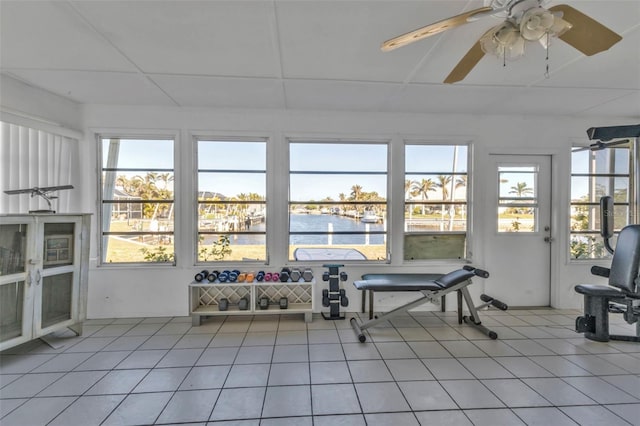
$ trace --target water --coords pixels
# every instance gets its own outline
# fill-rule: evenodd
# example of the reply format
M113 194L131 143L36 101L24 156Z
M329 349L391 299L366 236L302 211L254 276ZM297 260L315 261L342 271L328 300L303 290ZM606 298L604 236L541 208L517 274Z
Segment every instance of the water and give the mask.
M365 232L367 226L371 232L385 231L383 223L373 224L366 224L357 219L353 219L341 216L327 215L301 214L303 215L290 215L290 231L295 232L327 232L331 224L334 232ZM358 235L290 235L290 245L324 245L329 244L329 238L334 245L358 245L367 243L367 235L362 234ZM265 235L249 235L237 234L231 236L231 244L245 244L250 245L265 244ZM368 235L368 244L384 244L384 235ZM265 232L265 223L258 223L251 226L247 231L256 232ZM205 237L205 244L210 244L215 238Z

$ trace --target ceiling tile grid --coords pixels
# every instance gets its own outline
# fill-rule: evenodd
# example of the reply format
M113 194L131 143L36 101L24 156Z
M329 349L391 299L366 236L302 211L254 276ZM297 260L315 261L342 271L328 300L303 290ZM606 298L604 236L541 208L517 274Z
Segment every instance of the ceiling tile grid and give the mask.
M504 19L488 16L389 52L379 51L384 40L425 25L483 6L483 0L376 0L296 0L250 1L168 0L164 1L0 0L0 72L40 88L86 104L143 105L171 105L189 107L372 111L388 112L496 114L638 115L640 90L640 0L573 0L565 2L624 36L623 40L607 51L588 57L560 40L553 40L548 53L537 43L527 43L524 58L505 62L486 54L464 80L449 86L441 82L484 32ZM550 0L545 7L559 4Z

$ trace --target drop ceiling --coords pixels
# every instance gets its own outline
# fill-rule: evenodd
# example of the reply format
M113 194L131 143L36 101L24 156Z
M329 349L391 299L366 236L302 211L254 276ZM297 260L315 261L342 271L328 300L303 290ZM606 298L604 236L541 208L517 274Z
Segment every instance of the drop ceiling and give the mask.
M640 117L640 0L575 0L563 2L587 14L624 37L622 41L609 50L589 58L559 40L551 45L549 53L549 76L545 78L546 54L539 44L528 44L524 58L504 65L494 57L485 56L465 80L450 86L441 82L473 44L490 27L501 21L491 16L387 53L380 52L380 42L402 33L484 5L483 1L322 0L226 1L0 1L0 73L84 104L143 105L191 107L369 111L427 113L509 114ZM550 1L548 7L562 2Z

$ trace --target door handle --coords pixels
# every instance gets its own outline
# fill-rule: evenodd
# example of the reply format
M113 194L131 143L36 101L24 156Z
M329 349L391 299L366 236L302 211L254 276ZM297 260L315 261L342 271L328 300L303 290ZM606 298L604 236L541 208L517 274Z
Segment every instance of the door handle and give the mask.
M39 285L40 283L41 278L41 274L39 269L37 269L36 272L36 285Z
M551 243L555 240L551 237L545 237L544 240L547 243Z

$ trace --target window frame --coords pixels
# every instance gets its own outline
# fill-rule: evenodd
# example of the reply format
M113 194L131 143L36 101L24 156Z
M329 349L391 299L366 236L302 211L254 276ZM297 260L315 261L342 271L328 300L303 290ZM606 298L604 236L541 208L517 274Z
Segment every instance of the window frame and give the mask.
M177 247L179 247L178 226L180 219L179 205L180 195L180 180L179 176L180 164L178 160L179 133L133 133L108 130L108 131L95 131L97 158L97 215L97 266L113 268L124 267L146 268L153 267L175 267L177 263ZM105 139L156 141L172 141L173 184L173 198L171 202L164 200L143 200L142 204L158 202L164 204L173 204L173 231L137 232L128 234L161 235L173 237L173 260L164 262L141 261L125 262L109 262L104 259L105 253L105 240L109 235L122 234L117 232L107 231L105 234L104 227L105 220L104 211L104 203L103 176L106 170L116 172L122 170L128 171L165 172L171 169L157 168L142 168L138 169L132 168L103 168L103 146L101 142ZM119 204L118 200L109 200L108 204Z
M574 177L592 179L605 178L611 181L621 178L627 178L627 202L616 202L614 195L609 193L611 188L615 191L615 183L608 188L605 195L613 196L614 212L617 207L627 208L626 222L622 224L614 222L614 235L613 239L616 239L619 232L623 227L634 222L634 218L637 213L637 207L634 202L635 188L640 177L636 175L634 156L638 154L635 151L635 145L631 142L628 147L619 146L603 148L606 150L613 149L628 149L628 169L627 173L594 173L590 171L586 173L574 173L573 168L573 155L576 150L585 150L590 154L589 146L577 145L572 146L570 154L570 177L569 200L569 223L568 244L566 251L570 263L583 263L609 259L613 256L603 249L603 256L575 257L571 254L573 235L596 235L596 238L602 238L599 230L574 231L572 228L573 213L576 206L593 207L599 208L600 199L595 201L575 202L572 197ZM609 171L612 163L615 163L615 159L609 158ZM601 218L597 217L592 220L599 222ZM615 242L611 245L615 248ZM590 159L589 162L596 160Z
M401 178L404 186L410 176L431 176L450 175L453 186L457 177L466 176L465 200L462 202L455 200L443 202L442 200L407 202L407 190L403 193L400 210L401 214L402 243L402 264L411 265L423 263L446 262L452 261L457 262L466 262L471 258L472 248L472 233L473 211L472 195L473 183L473 145L471 141L425 140L417 140L405 139L402 144L403 160ZM453 230L433 231L407 231L405 212L412 205L436 206L449 205L455 206L463 204L466 214L465 229L458 231ZM443 147L466 147L465 172L459 172L455 170L451 172L427 172L407 171L407 146ZM449 235L453 236L464 235L464 252L462 257L443 257L419 259L407 259L406 247L407 243L407 236L420 236L423 235L427 236L434 235Z
M269 261L269 229L270 229L268 212L269 208L269 184L271 171L269 167L269 153L270 137L250 135L245 137L240 135L226 136L218 134L196 134L192 136L194 157L193 162L194 178L191 198L194 202L195 208L193 214L194 219L192 252L195 266L213 266L219 264L238 264L247 265L251 264L268 265ZM202 171L209 173L249 173L254 174L263 173L265 178L264 201L244 201L234 204L264 205L265 215L265 232L260 231L224 232L205 232L205 234L248 235L264 235L264 259L260 259L220 260L200 260L199 251L199 244L201 232L199 225L199 209L202 202L198 199L200 179L199 175ZM201 142L213 142L264 143L265 153L264 170L254 169L198 169L199 143ZM219 204L232 204L232 201L224 201Z
M288 191L285 203L287 215L286 226L285 261L293 264L320 263L330 263L335 261L324 259L295 259L292 249L291 235L300 235L336 236L345 235L382 235L384 243L384 259L341 259L338 263L391 264L391 250L392 204L390 194L391 182L393 178L393 172L391 168L392 139L367 138L349 139L350 138L287 137L285 141L287 156L287 185ZM358 145L375 145L384 146L386 155L385 171L362 171L332 170L329 165L325 171L319 170L291 170L291 148L293 144ZM324 207L349 205L366 206L384 205L386 218L386 223L383 231L335 231L331 233L323 231L291 231L291 212L293 206L299 206L305 204L311 204ZM384 186L386 192L384 201L299 200L292 200L291 192L292 175L306 175L365 175L372 176L377 175L386 177Z

